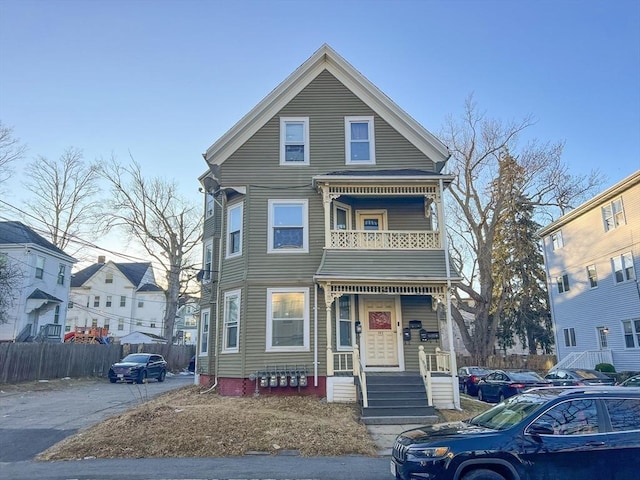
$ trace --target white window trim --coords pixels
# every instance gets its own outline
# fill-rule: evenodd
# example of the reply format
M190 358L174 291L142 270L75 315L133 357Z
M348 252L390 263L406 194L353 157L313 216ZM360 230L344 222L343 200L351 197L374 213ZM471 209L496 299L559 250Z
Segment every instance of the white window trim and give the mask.
M617 229L621 226L626 225L626 218L623 200L622 201L622 197L617 197L601 207L602 216L604 231L607 232ZM618 222L616 217L616 213L614 210L614 204L619 201L621 209L620 211L622 220ZM612 226L608 227L606 219L605 211L606 207L610 209L611 213Z
M635 325L636 318L632 318L630 319L625 319L621 321L622 333L622 340L624 347L626 351L640 349L640 339L637 337L640 332L636 332ZM624 327L625 323L629 323L630 324L632 340L633 340L633 346L631 347L627 346L625 339L626 335Z
M204 243L203 254L203 261L202 265L203 271L202 283L207 284L212 281L213 271L212 273L213 267L213 239L209 239ZM207 249L210 248L211 255L210 264L210 268L208 274L208 278L206 278L207 270Z
M198 345L199 355L208 355L209 349L210 340L209 335L211 323L210 309L206 309L201 311L200 320L200 333ZM208 317L207 330L206 334L207 338L206 349L202 349L202 340L204 333L205 320L204 322L205 317Z
M227 208L227 217L226 240L226 258L232 258L237 257L242 255L243 247L243 231L244 221L243 202L232 205ZM231 253L230 248L231 244L230 239L231 232L230 227L230 223L231 215L234 211L239 209L240 213L240 227L239 244L239 248L238 252Z
M213 194L207 192L205 196L205 219L211 218L214 214L215 204L215 200Z
M375 139L374 116L348 116L344 118L345 124L345 150L346 154L345 156L346 164L359 165L376 164L375 151ZM370 159L367 161L355 161L351 160L351 131L350 127L351 123L361 123L363 122L367 122L368 126L370 154Z
M309 249L309 243L308 239L309 235L308 214L308 199L268 199L268 227L267 238L268 242L267 249L267 253L290 254L308 253ZM291 249L281 248L276 249L273 245L273 234L274 206L283 204L298 204L302 206L303 210L303 243L302 248Z
M349 205L339 202L333 202L333 229L337 231L337 210L340 209L347 211L347 218L346 229L351 231L352 227L352 209Z
M611 258L612 275L613 277L614 285L618 285L630 282L635 281L636 278L635 265L633 257L633 253L629 251L630 252L625 252ZM623 279L621 281L617 281L616 276L616 260L620 261L621 270ZM633 268L633 274L631 278L627 278L627 271L629 268ZM625 260L625 256L630 256L630 266L628 266Z
M340 319L339 302L339 298L334 302L335 306L335 319L336 341L336 351L353 351L353 345L349 346L344 346L340 344L340 325L341 321L347 321L347 319ZM355 338L354 306L355 302L354 296L350 295L346 295L349 299L350 303L349 316L352 343Z
M287 288L267 288L267 320L266 331L266 352L291 352L310 351L309 345L310 329L309 300L309 288L296 288L291 287ZM273 332L272 325L272 297L273 293L291 293L289 292L304 293L304 307L303 311L304 319L303 345L296 347L287 346L281 347L272 345L272 336Z
M550 235L552 250L555 251L560 249L564 247L562 232L560 229L559 231L555 232Z
M310 162L309 125L309 117L280 117L280 165L286 165L290 166L294 165L303 165L308 166ZM285 148L286 142L286 123L303 123L304 161L300 162L296 161L286 161L286 152Z
M221 353L239 353L241 314L240 316L241 308L241 289L230 291L224 294L223 331L223 341ZM237 345L233 348L227 348L228 332L228 322L227 299L230 297L237 297L238 311L237 328L237 332L236 336L237 340Z

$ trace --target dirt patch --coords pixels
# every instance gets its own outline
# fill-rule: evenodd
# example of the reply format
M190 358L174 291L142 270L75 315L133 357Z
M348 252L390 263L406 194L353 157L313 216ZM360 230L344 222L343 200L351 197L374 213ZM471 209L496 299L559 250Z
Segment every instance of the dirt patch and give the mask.
M22 392L41 391L48 391L59 390L74 387L80 384L99 383L103 383L104 379L90 378L66 378L34 381L9 384L4 383L0 384L0 394L9 394Z
M222 397L212 393L201 394L198 386L191 386L170 392L123 414L109 419L62 441L39 455L38 460L82 459L87 457L104 458L199 457L244 455L253 452L276 454L284 450L297 450L304 456L376 455L376 448L364 425L360 423L356 406L324 402L316 398L302 397L264 397L250 398Z

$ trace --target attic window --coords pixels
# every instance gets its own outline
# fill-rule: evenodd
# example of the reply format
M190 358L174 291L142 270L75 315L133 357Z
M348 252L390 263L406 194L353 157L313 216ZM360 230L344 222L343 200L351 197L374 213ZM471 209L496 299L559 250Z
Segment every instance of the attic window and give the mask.
M105 282L106 284L110 284L113 283L113 274L111 273L106 273Z
M309 165L309 117L281 117L280 122L280 165Z
M373 116L345 117L345 138L346 164L375 164L375 148L374 125L374 120Z

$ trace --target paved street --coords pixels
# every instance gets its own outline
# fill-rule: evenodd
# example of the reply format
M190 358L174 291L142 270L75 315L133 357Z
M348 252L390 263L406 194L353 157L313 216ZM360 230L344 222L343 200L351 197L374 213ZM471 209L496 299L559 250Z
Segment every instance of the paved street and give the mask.
M169 376L164 383L152 382L144 385L112 384L105 380L63 380L55 389L40 391L27 390L16 391L0 386L0 480L113 480L125 478L129 480L176 480L180 479L203 480L389 480L389 458L385 456L376 458L353 456L332 458L328 457L305 458L297 456L269 456L263 455L223 458L103 459L87 459L79 461L51 462L33 462L34 456L60 440L82 429L154 397L163 392L191 384L193 376ZM381 436L392 436L386 431L381 431Z

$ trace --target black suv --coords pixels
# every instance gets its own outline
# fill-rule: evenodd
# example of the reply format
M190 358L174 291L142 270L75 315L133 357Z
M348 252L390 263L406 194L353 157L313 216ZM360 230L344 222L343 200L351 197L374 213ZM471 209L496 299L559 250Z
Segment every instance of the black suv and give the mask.
M565 479L596 480L636 480L640 471L640 388L608 387L588 387L553 387L533 389L508 399L474 418L461 422L437 424L403 432L396 438L391 463L391 472L397 479L408 480L542 480Z

